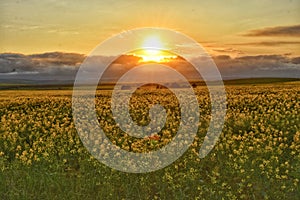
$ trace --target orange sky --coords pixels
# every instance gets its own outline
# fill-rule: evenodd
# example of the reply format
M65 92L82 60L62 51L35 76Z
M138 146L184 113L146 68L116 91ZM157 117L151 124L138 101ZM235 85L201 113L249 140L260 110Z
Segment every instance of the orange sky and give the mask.
M161 1L157 0L149 1L112 1L106 0L85 2L81 1L51 0L39 1L35 0L19 1L0 1L0 53L7 52L15 52L27 54L57 51L88 54L101 42L107 38L125 30L142 27L164 27L182 32L200 42L211 54L236 56L266 54L290 54L294 56L300 56L299 26L300 22L300 1L261 1L257 0L249 1L203 1L199 0L177 1Z

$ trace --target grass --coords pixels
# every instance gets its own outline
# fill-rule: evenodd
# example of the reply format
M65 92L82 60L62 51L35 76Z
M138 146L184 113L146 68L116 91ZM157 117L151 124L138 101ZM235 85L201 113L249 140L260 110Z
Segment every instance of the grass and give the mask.
M244 78L242 79L223 80L225 86L226 85L256 85L275 84L299 84L300 80L299 78ZM0 90L72 90L74 85L70 84L38 84L40 85L34 84L27 84L7 83L0 83ZM98 90L111 90L113 89L115 84L110 82L106 83L102 83L98 86ZM191 80L191 84L194 84L198 86L204 86L207 84L203 81L197 81Z
M224 82L225 85L254 85L271 84L278 84L294 82L298 82L300 81L299 77L298 79L296 78L246 78L244 79L226 80Z

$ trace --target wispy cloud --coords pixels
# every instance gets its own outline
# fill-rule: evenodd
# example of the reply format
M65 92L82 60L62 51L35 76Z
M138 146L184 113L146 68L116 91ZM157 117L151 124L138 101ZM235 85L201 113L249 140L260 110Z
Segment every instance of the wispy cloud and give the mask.
M31 24L2 24L0 27L4 29L10 29L22 31L27 30L34 30L41 29L45 28L45 27L41 25Z
M241 43L234 43L230 45L245 46L275 46L292 45L299 45L300 43L300 41L263 41L259 42L255 42Z
M244 54L244 52L240 50L232 48L216 48L212 49L214 52L223 53L234 54L239 55Z
M37 24L29 23L25 23L27 22L22 23L18 22L17 24L15 21L15 24L0 24L0 28L1 28L4 30L24 31L34 31L38 30L44 32L44 33L55 34L73 35L77 35L81 33L80 32L77 28L64 27L60 25L54 24L45 24L35 23Z
M244 34L241 35L246 36L250 36L254 37L259 36L278 36L282 37L286 36L291 37L299 37L300 35L300 25L293 25L289 26L284 26L268 27L261 29L251 30Z

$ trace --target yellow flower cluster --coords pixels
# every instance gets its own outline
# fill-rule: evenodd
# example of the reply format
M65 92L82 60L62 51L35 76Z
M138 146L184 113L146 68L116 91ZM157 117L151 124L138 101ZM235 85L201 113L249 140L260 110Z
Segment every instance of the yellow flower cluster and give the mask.
M300 87L284 85L280 86L266 85L257 87L235 86L226 86L227 96L227 113L223 131L217 144L209 155L203 159L199 159L198 153L210 122L210 99L206 87L198 87L195 92L198 98L200 117L198 134L182 162L174 164L173 171L167 171L162 178L167 182L175 181L174 175L182 168L189 167L190 176L182 175L194 180L219 186L227 190L226 197L234 199L238 198L232 194L233 190L237 191L241 198L248 192L257 193L258 188L267 187L260 183L267 182L273 187L278 187L278 191L293 192L299 190L300 168ZM61 160L62 164L71 163L72 154L95 162L86 150L77 134L72 117L72 104L71 91L3 91L0 95L0 161L4 159L6 163L16 160L28 165L44 161L51 163L56 160ZM139 139L131 136L120 129L114 120L111 110L111 91L97 91L96 100L96 109L99 123L112 143L128 151L137 152L147 152L156 150L168 144L177 133L181 118L177 98L167 90L162 89L155 91L137 91L132 97L130 103L130 114L133 120L139 125L147 125L149 121L149 109L151 105L159 103L166 109L167 117L165 126L158 132L154 127L152 136ZM88 140L102 151L107 149L107 144L98 139L87 136ZM204 190L200 184L199 191ZM257 198L267 198L267 196L260 196ZM185 130L185 134L189 134L189 130ZM121 155L116 154L116 159ZM227 169L226 173L221 170ZM130 123L127 128L131 128Z

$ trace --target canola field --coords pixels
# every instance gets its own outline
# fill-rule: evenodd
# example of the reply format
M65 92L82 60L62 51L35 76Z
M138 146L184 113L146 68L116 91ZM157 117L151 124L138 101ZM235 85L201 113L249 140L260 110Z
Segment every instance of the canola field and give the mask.
M101 163L90 154L82 143L77 133L72 116L72 90L2 90L0 94L0 199L299 199L300 192L300 82L279 84L243 85L226 86L227 100L227 111L223 131L215 147L205 158L199 158L199 150L204 139L210 120L210 103L209 94L205 86L200 86L195 89L199 106L200 119L197 135L188 150L177 160L169 166L154 172L137 174L121 172L110 168ZM122 132L114 121L110 108L110 100L111 90L98 90L96 97L96 109L98 116L98 121L108 137L114 144L128 151L137 152L145 152L157 150L170 142L178 130L180 119L180 115L177 98L166 89L150 90L145 89L135 93L130 102L130 115L137 124L142 125L149 123L149 106L158 102L165 107L168 115L165 127L160 131L149 137L139 139ZM105 144L99 144L102 148L106 148Z

